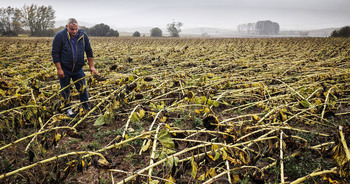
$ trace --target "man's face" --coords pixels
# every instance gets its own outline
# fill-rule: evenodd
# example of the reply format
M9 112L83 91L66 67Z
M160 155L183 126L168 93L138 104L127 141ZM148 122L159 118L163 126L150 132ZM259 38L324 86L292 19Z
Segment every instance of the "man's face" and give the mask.
M70 25L66 26L69 34L70 34L71 37L75 37L78 32L78 24L68 24Z

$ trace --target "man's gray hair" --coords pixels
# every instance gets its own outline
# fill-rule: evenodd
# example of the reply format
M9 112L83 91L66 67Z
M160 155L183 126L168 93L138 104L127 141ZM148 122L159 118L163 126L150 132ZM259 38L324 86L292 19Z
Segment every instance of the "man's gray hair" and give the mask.
M74 18L69 18L67 21L66 26L69 26L69 24L74 24L72 25L77 24L78 24L77 20Z

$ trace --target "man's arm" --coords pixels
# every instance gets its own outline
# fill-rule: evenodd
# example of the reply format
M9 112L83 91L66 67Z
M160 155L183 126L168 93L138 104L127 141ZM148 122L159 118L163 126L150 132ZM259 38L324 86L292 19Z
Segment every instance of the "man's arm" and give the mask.
M90 72L94 75L98 75L98 73L94 67L94 58L92 57L88 57L88 61L89 67Z
M57 74L59 78L64 78L65 77L64 72L62 69L61 64L60 62L56 62L55 65L57 70Z
M63 78L65 77L64 72L62 69L60 61L60 55L62 48L62 38L60 34L56 34L53 41L52 48L52 55L53 61L55 65L57 70L57 74L59 78Z

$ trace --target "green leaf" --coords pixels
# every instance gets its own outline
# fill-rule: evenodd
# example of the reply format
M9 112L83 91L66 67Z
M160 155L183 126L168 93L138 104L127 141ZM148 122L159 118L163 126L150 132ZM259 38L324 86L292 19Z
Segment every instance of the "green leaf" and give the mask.
M139 118L137 113L133 113L131 118L131 122L134 123L140 121L140 118Z
M283 108L280 112L281 117L282 121L286 121L288 118L286 114L284 112L286 111L283 111Z
M104 121L104 116L99 116L101 117L97 117L99 118L95 121L94 126L101 126L107 123Z
M167 148L162 150L168 155L176 153L177 152L173 149L167 149Z
M175 146L175 144L171 138L171 134L170 134L168 129L165 130L161 131L163 132L160 132L158 139L164 147L171 149L173 149Z
M145 113L146 112L142 109L141 108L138 114L139 118L142 119L144 117Z
M212 104L213 106L213 101L209 98L207 102L207 105L211 106Z
M121 78L119 82L119 83L121 87L124 83L125 85L125 79L123 78Z
M191 175L195 180L198 170L198 166L196 162L195 163L194 158L192 155L191 164L192 168Z
M203 174L196 179L200 181L205 181L205 175L207 174Z
M305 108L309 108L310 106L309 102L305 100L299 102L301 106L303 106Z
M179 158L177 157L172 157L166 161L167 166L172 167L175 165L176 167L178 164Z
M213 150L209 157L214 161L218 160L220 158L221 154L214 150L214 152Z
M204 104L207 102L207 98L204 96L202 96L201 99L201 103Z
M143 152L147 151L150 146L152 141L149 139L148 139L146 143L141 149Z
M217 101L213 101L213 103L214 107L218 107L219 106L219 102Z

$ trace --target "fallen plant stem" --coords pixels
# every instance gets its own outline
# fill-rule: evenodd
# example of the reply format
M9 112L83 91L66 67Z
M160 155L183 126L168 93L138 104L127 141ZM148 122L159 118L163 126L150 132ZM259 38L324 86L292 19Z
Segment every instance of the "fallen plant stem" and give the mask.
M61 115L59 114L53 116L39 129L38 133L42 131L44 128L51 120L52 119L55 117ZM26 147L25 152L27 152L32 142L36 139L36 134L28 144ZM76 132L75 128L74 131Z
M255 166L240 166L242 167L233 168L230 170L226 170L213 177L208 180L202 183L205 184L211 184L211 182L216 181L214 180L220 177L226 175L224 174L229 174L231 172L236 170L243 169L252 168L257 170L261 172L263 176L263 173L261 169Z
M330 136L327 134L321 133L309 131L308 130L304 130L291 127L284 127L280 126L280 127L271 126L259 125L261 126L257 126L247 127L247 129L263 128L270 128L279 129L290 130L302 132L307 133L311 133L313 134L322 136L326 137Z
M8 112L13 111L20 109L31 108L45 108L43 106L39 105L28 105L24 106L21 106L5 110L0 112L0 115Z
M324 105L321 115L321 121L323 121L325 112L327 105L327 104L329 100L329 95L331 91L333 88L332 86L328 91L326 97L324 104Z
M176 183L167 179L162 178L154 176L150 176L145 174L138 174L139 176L150 177L155 179L160 180L171 183ZM129 172L121 170L115 169L110 169L107 171L112 172L116 172L128 174L134 174L133 172Z
M264 128L257 130L253 132L247 134L237 139L236 142L240 142L239 141L248 137L257 133L262 132L267 130L271 130L271 128Z
M350 152L348 146L346 142L345 137L343 133L343 126L339 126L340 141L341 141L342 146L343 146L346 157L346 162L350 162Z
M103 100L93 108L81 119L72 127L74 128L84 121L87 117L106 101L116 93L120 91L125 88L125 85L124 85L107 96L108 97L103 98ZM135 83L139 78L135 80L131 83Z
M96 151L97 152L103 152L110 149L114 148L118 148L117 147L132 141L138 139L140 139L153 134L154 132L155 134L155 130L153 131L151 131L143 133L139 135L125 140L118 143L116 143L112 145L108 146Z
M292 88L292 87L281 80L279 79L275 79L277 80L284 84L285 85L295 93L301 98L304 100L306 100L309 104L308 100L307 100L299 93Z
M239 146L243 146L247 144L259 142L268 140L277 139L279 138L276 136L271 136L273 137L259 138L255 140L252 140L240 143L232 144L224 145L226 144L220 143L204 142L201 143L211 144L215 144L220 145L224 147L233 148L239 148ZM182 162L188 161L192 159L192 156L185 158L181 160L179 160L179 163ZM199 157L206 155L204 154L208 154L212 151L207 151L209 152L201 153L194 156ZM182 141L192 141L190 140L182 139L184 140ZM244 152L244 147L243 150ZM245 148L248 149L250 148Z
M160 126L163 124L161 123L160 123L157 128L155 134L154 138L153 143L152 149L150 157L150 165L153 165L154 162L156 149L157 145L157 141L160 128ZM148 175L150 176L149 178L149 182L151 180L152 172L153 172L153 168L150 168L149 171Z
M152 130L155 123L158 118L158 117L163 110L163 109L159 111L156 115L151 125L150 126L149 131L151 131ZM146 141L150 141L150 139L146 139L148 140L144 140L140 150L139 155L143 154L142 153L142 149L146 143Z
M229 162L227 159L225 162L227 171L231 170L230 169ZM231 179L230 174L231 173L227 172L227 175L229 183L232 183Z
M310 174L296 180L290 183L291 184L297 184L302 183L307 180L313 177L320 176L318 175L331 174L337 174L338 172L337 173L337 169L336 167L329 170L327 170L316 172L314 172Z
M318 145L312 146L311 149L319 149L317 148L321 147L329 145L334 144L334 142L328 142L330 143L325 143ZM262 169L262 170L266 170L276 165L277 163L277 161L274 161L274 162L268 165L263 168ZM301 154L301 151L297 151L299 152L296 152L289 156L285 158L285 160L288 159L292 158Z
M4 178L20 172L23 171L30 169L38 165L50 162L56 160L60 158L62 158L75 155L88 154L89 156L93 155L97 155L103 159L108 162L104 156L102 154L94 152L88 151L81 151L79 152L73 152L64 154L57 156L52 157L48 159L43 160L27 166L23 167L11 172L0 175L0 179L2 179Z
M221 134L227 136L231 136L229 137L235 138L234 136L225 132L218 131L206 130L170 130L169 133L208 133L217 134Z
M152 165L150 165L140 170L133 175L128 177L129 178L124 179L123 181L118 183L118 184L122 184L131 180L139 174L141 174L146 171L165 162L169 159L190 151L195 150L201 147L209 146L211 145L209 142L208 144L204 144L196 146L190 148L186 148L183 150L174 154L170 155L167 157L157 162Z
M279 139L280 143L279 141L280 147L280 159L279 157L280 161L280 175L281 183L284 183L285 179L284 181L284 170L283 151L284 147L283 149L283 132L281 129L280 134L280 141Z
M31 137L33 137L38 135L43 134L47 132L53 131L54 130L65 129L69 129L74 131L75 133L76 131L76 129L72 127L62 126L64 127L56 127L42 131L38 132L36 132L30 135L17 140L0 148L0 151L6 148L18 143Z
M122 134L122 139L126 138L125 137L126 132L130 123L131 119L132 118L134 113L135 113L136 109L141 105L137 105L130 114L124 128L124 130Z

